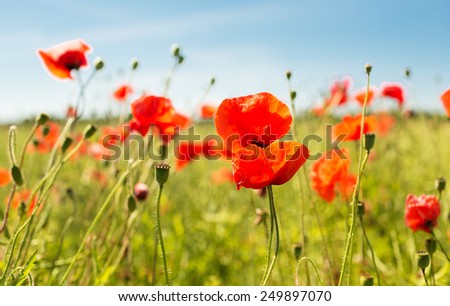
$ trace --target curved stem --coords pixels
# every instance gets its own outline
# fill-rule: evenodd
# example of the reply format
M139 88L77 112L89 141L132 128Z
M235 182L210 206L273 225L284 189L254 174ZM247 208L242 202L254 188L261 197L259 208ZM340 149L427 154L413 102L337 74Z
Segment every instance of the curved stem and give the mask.
M322 286L324 285L317 268L313 261L310 258L306 257L302 257L298 262L296 268L296 281L295 285L297 286L299 285L298 276L299 269L300 265L303 261L306 261L310 263L314 270L319 281Z
M266 286L269 279L275 263L278 255L279 247L279 231L274 200L272 187L273 186L269 185L267 186L269 201L271 216L271 231L269 241L269 250L271 247L271 241L273 236L273 232L275 232L275 249L271 261L269 265L266 269L261 285ZM270 250L268 252L270 255Z
M437 242L441 250L444 254L448 262L450 262L450 259L445 250L445 249L433 231L431 231L431 233L433 237Z
M160 186L156 203L156 214L157 228L162 255L165 275L166 285L169 286L171 285L171 281L169 279L169 275L167 265L166 255L161 226L160 219L160 203L163 187L161 184Z
M423 276L427 286L429 286L429 283L426 276L425 269L421 269L423 274Z
M366 232L362 216L360 216L360 222L363 234L363 235L371 253L372 260L374 268L376 274L377 280L379 287L381 284L381 282L379 272L377 267L375 258L375 254L369 239Z

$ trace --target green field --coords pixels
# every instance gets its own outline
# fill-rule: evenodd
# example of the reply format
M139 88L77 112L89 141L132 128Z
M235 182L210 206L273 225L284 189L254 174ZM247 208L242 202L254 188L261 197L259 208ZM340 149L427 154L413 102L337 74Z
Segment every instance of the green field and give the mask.
M213 161L202 158L178 172L172 168L161 198L161 223L167 256L167 264L174 285L259 285L266 263L268 219L256 225L256 208L269 210L268 199L249 189L236 190L234 183L215 184L211 178L213 172L224 167L232 168L230 161L220 160ZM365 204L364 224L374 251L382 285L426 285L417 263L417 251L425 248L425 241L431 234L419 231L414 233L404 224L405 199L408 194L436 194L435 179L439 177L450 178L450 121L440 116L419 116L407 119L397 115L397 123L387 135L378 137L363 176L361 198ZM65 163L29 230L29 235L18 258L25 230L17 238L7 277L3 279L4 284L13 285L22 279L21 284L58 285L100 208L128 165L126 161L105 163L83 156ZM154 179L153 161L147 159L137 167L114 194L86 242L64 284L75 285L164 285L163 260L155 242L155 202L158 189ZM269 285L295 285L297 277L299 285L337 285L349 224L350 206L338 196L332 203L325 203L311 188L309 174L313 161L308 161L288 183L273 188L280 227L280 251ZM361 285L367 277L375 277L371 254L363 236L360 224L357 219L351 269L348 284ZM32 189L45 173L49 154L28 153L22 170L25 181L23 188ZM27 215L11 209L6 231L0 238L0 273L7 267L7 247L16 231L27 219ZM296 118L298 140L309 134L325 135L325 124L336 124L341 119L329 117L317 118L305 115ZM441 213L435 233L448 253L450 246L449 208L450 194L447 187L441 198ZM450 285L450 265L439 248L432 258L436 285ZM127 207L130 185L143 181L151 187L147 201L139 203L132 214ZM0 129L0 168L10 168L7 151L8 127L3 125ZM21 150L32 124L23 123L17 126L17 153ZM352 172L356 173L358 155L356 142L340 144L350 150ZM216 132L213 122L196 123L198 133L204 136ZM301 257L310 258L299 263L293 251L296 243L302 246ZM10 186L0 187L0 199L5 204ZM311 152L324 152L325 143L310 145ZM92 176L93 170L105 177L104 182ZM81 130L87 123L79 122L77 128ZM6 205L1 205L0 212L4 215ZM312 267L311 262L317 267L318 276ZM97 122L99 129L106 122Z

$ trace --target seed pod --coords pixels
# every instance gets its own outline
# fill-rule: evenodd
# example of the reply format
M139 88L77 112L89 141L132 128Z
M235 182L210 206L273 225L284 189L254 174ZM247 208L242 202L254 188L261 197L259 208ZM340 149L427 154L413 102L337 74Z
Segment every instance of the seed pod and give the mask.
M14 165L11 169L11 177L12 177L14 181L17 186L22 186L23 184L23 179L21 171L18 167Z

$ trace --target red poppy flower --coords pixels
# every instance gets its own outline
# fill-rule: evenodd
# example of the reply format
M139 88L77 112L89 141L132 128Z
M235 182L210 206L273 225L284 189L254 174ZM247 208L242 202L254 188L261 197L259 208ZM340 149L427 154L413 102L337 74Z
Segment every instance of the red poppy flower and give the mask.
M88 61L86 54L91 51L91 47L82 40L78 39L76 40L68 41L54 46L44 50L39 49L38 54L51 75L59 79L72 79L71 72L72 70L76 70L88 66Z
M202 106L201 107L201 118L204 119L213 119L215 114L217 110L217 107L210 105L204 105Z
M450 118L450 88L448 88L441 96L441 100L442 102L448 117Z
M77 111L74 107L70 106L69 106L66 111L66 117L69 118L73 118L71 117L76 118L77 116Z
M379 135L382 136L387 135L391 129L395 126L396 122L396 118L391 115L387 113L380 113L376 115L376 129Z
M120 85L114 92L113 95L115 99L119 102L124 102L133 91L133 88L128 84L122 84L124 85Z
M333 138L336 139L340 135L345 135L344 141L350 141L359 140L361 135L360 136L361 128L361 114L354 116L344 116L342 121L334 126L333 127ZM365 120L363 130L363 134L375 131L377 124L375 115L370 115L365 117Z
M8 185L11 181L11 178L10 173L7 169L0 168L0 187Z
M406 96L406 89L401 84L397 83L383 83L381 86L381 97L386 97L391 98L397 101L400 107L404 104Z
M131 105L131 111L134 117L142 124L146 125L170 123L172 122L175 111L170 100L164 97L161 97L149 95L144 95L135 101Z
M271 94L267 93L259 93L259 94L224 100L219 107L215 119L217 132L223 140L227 149L233 153L232 164L233 176L238 189L242 187L257 189L265 187L271 184L278 185L286 183L306 161L309 157L309 150L304 146L295 142L273 142L283 136L289 131L292 120L288 107Z
M203 152L203 147L202 143L194 142L181 142L175 149L174 155L176 159L175 162L175 166L176 170L180 170L187 166L191 161L195 160L199 160Z
M340 151L341 155L335 150L331 150L324 154L313 164L310 175L312 182L312 187L319 195L323 199L328 202L332 202L335 197L337 191L340 191L344 198L344 199L348 199L353 192L353 188L356 182L356 177L349 173L350 160L348 151L345 148Z
M229 99L224 100L219 107L216 114L215 123L217 132L224 141L227 146L233 144L233 150L253 144L263 147L265 147L286 134L290 129L292 118L288 107L274 96L269 93L259 93L259 94Z
M228 182L234 182L233 175L229 168L228 167L224 167L211 173L211 179L213 183L218 185L221 184Z
M354 98L362 107L364 104L366 93L366 88L361 88L361 89L354 93ZM375 88L371 86L369 89L368 93L368 97L367 106L369 106L372 102L375 96Z
M33 143L29 148L32 151L36 151L40 153L45 153L50 152L56 143L59 137L60 133L60 128L58 124L53 122L47 122L46 124L41 126L37 129Z
M330 87L330 93L331 95L327 103L328 105L333 106L339 106L345 104L348 100L348 93L351 88L353 82L351 77L350 76L346 76L341 79L342 80L337 80L332 83Z
M25 189L15 194L12 200L11 204L13 209L18 209L18 208L22 201L26 203L31 195L30 191ZM31 215L37 203L37 195L35 195L32 200L29 207L27 212L28 216ZM43 206L41 205L39 209L40 210L41 210ZM8 199L7 197L6 202Z
M188 127L190 123L190 121L188 117L179 113L175 113L172 117L170 122L166 123L160 123L155 126L157 126L157 130L155 131L159 132L160 137L163 143L167 143L166 144L172 140L174 136L178 135L179 131Z
M438 220L440 213L440 205L438 199L433 195L422 195L418 197L410 194L406 199L406 204L405 219L406 225L414 231L421 230L430 233L435 226L437 226Z
M141 123L141 122L136 119L133 118L125 125L129 126L130 130L130 132L137 132L142 136L146 136L148 133L150 126L151 125L146 125Z

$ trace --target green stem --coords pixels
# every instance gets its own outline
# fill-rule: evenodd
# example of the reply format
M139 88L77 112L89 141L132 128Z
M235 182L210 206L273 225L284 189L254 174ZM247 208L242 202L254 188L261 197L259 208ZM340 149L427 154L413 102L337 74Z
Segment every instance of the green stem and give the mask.
M376 274L377 280L379 287L381 284L381 282L379 272L377 267L375 258L375 254L369 239L366 232L362 216L360 216L360 222L363 234L363 235L371 253L372 260L374 269Z
M299 284L298 275L300 264L304 261L306 261L310 263L314 270L319 281L321 286L325 285L324 284L321 278L317 268L313 261L310 258L306 257L302 257L298 262L296 268L296 284L294 285L298 286Z
M342 267L340 273L338 285L341 286L346 272L347 268L350 260L350 270L351 268L353 240L355 228L356 214L356 205L359 200L359 196L361 181L362 174L364 165L363 164L363 153L364 149L363 140L365 120L365 115L367 104L369 92L370 84L370 71L366 70L367 72L367 80L366 91L361 117L360 140L359 152L358 165L358 172L356 184L352 198L351 204L351 221L347 239L346 244ZM367 155L366 158L367 161Z
M421 269L423 274L423 276L427 286L430 286L426 276L425 269Z
M160 203L163 187L163 185L160 185L160 186L156 203L156 217L158 236L162 254L164 269L166 283L167 287L171 285L171 282L169 278L169 274L168 272L166 255L161 226L160 219Z
M89 236L104 213L108 207L109 202L110 202L114 195L121 186L128 175L131 169L139 165L142 161L136 161L133 165L124 172L108 195L90 226L87 231L76 253L66 271L60 283L62 285L64 284L69 274L82 251L87 240Z
M439 246L441 250L445 256L448 262L450 262L450 259L445 250L445 249L433 231L431 231L431 233L434 239L435 239Z
M271 229L275 229L271 231L269 241L269 248L271 248L271 241L273 236L273 232L275 232L275 249L270 264L266 269L263 279L261 283L262 286L266 286L269 279L277 258L279 249L279 231L274 200L272 187L273 186L269 185L267 186L269 201L271 217ZM267 252L270 254L270 251Z

